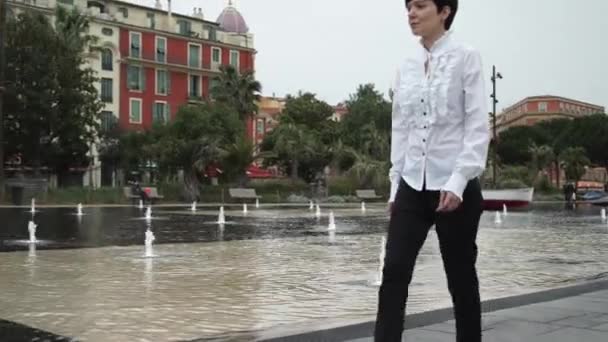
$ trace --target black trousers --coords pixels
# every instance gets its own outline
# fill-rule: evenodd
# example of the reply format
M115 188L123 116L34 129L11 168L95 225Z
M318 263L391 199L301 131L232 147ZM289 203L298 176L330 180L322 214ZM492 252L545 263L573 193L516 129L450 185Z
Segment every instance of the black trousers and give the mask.
M375 334L375 342L401 342L408 291L417 257L431 226L435 224L445 271L447 276L449 291L452 297L456 322L456 341L461 342L481 342L481 310L478 279L475 265L478 252L476 242L479 221L482 211L482 198L480 182L476 179L469 182L463 194L463 201L459 208L449 213L437 213L436 209L438 205L440 193L436 191L417 191L402 180L395 199L389 225L382 284L380 288Z

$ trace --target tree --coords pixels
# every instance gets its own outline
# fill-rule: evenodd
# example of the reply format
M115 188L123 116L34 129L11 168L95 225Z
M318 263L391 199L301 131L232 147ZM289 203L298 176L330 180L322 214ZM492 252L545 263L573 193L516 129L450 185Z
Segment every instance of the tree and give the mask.
M283 118L282 121L265 139L266 143L262 146L265 151L273 151L275 161L283 162L288 165L292 179L295 180L299 177L300 164L311 159L315 152L315 143L314 138L306 128L302 125L298 125L292 121L287 123Z
M89 67L85 67L87 55L85 53L89 47L96 43L97 39L88 33L89 25L88 19L79 13L76 8L69 11L62 7L58 7L57 11L56 28L58 39L58 70L57 81L59 89L57 96L57 110L52 125L52 148L46 163L53 166L60 176L68 171L71 166L86 166L90 161L89 151L91 145L95 142L99 129L99 115L103 106L94 85L98 80L95 75L95 71Z
M608 171L608 116L604 114L596 114L577 119L573 123L566 134L569 140L569 146L578 146L583 147L592 164L604 166Z
M258 111L256 102L259 101L262 86L255 78L253 71L247 71L241 74L237 71L235 67L231 65L225 65L220 68L221 74L215 78L215 86L212 87L211 92L212 96L215 100L229 105L237 111L241 120L244 120L254 113Z
M327 126L333 113L333 108L327 103L316 98L316 95L312 93L307 92L305 93L301 93L297 96L288 96L286 100L285 108L283 111L283 116L289 117L296 125L302 125L309 129L320 130Z
M246 184L247 180L246 170L258 157L255 152L253 143L245 137L239 136L235 141L227 145L224 156L221 163L224 170L225 177L229 179L234 179L238 180L239 184L242 185Z
M51 122L57 111L57 103L58 85L57 76L59 72L58 67L57 49L58 41L54 29L44 14L26 11L19 14L16 18L9 16L6 39L7 69L7 84L5 97L6 123L7 155L21 154L23 161L34 166L38 174L40 168L43 145L48 146L51 140Z
M567 179L577 184L578 182L586 172L586 167L591 163L585 154L584 148L580 147L569 147L563 151L561 157L563 162L565 174Z
M531 161L530 146L538 141L538 132L534 127L526 126L520 126L516 127L513 127L499 134L499 143L497 147L498 156L502 163L507 164L521 165L526 164Z
M277 163L289 170L292 178L302 178L307 181L312 181L320 176L324 168L332 162L331 147L338 138L336 123L330 120L333 113L332 107L320 100L312 93L300 93L297 97L288 96L285 107L278 126L266 137L261 146L263 152L273 152L273 158L266 158L265 163Z
M547 145L543 145L539 146L534 143L533 142L529 149L532 159L531 165L534 172L532 179L534 185L538 180L540 172L546 169L553 162L554 158L554 153L552 148Z
M363 149L362 145L370 141L362 138L359 133L361 128L365 127L369 130L376 130L375 135L389 137L391 130L391 104L384 99L383 95L376 90L373 84L359 85L356 94L350 95L350 99L346 102L348 113L341 122L341 135L344 143L357 149ZM389 142L387 138L382 140L388 146ZM388 149L388 147L383 147L383 149Z
M209 166L221 164L228 152L228 147L234 143L243 136L244 128L238 117L238 113L232 108L220 103L213 104L190 105L181 107L176 115L176 119L167 126L156 126L151 133L155 140L146 147L147 153L160 165L166 169L173 167L184 170L185 192L191 200L199 198L199 187L202 176Z
M61 174L67 172L71 166L86 166L89 161L89 147L94 141L97 134L99 113L102 107L94 84L96 80L93 69L84 67L87 56L85 52L95 39L88 34L88 20L75 10L69 12L60 6L57 11L57 18L55 29L44 14L32 11L26 11L9 19L8 29L7 52L9 64L7 98L7 137L9 149L8 154L21 154L25 164L33 165L37 174L43 163Z

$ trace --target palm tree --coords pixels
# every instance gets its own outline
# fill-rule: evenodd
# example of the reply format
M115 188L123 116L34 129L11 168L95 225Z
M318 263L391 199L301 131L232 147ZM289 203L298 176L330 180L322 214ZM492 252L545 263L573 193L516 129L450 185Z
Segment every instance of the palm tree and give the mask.
M76 51L81 52L89 45L94 44L98 41L97 37L88 33L89 29L89 20L75 9L75 8L70 11L63 7L59 6L56 12L56 30L63 47Z
M552 148L547 145L543 145L539 146L534 143L528 148L532 158L532 169L534 172L532 179L535 184L538 180L540 172L547 168L551 164L554 159L554 152Z
M273 134L276 138L276 140L272 151L277 158L285 159L289 162L291 171L291 176L294 181L298 178L298 169L302 161L310 159L313 154L317 152L316 149L317 142L314 136L306 132L306 130L293 123L284 123L275 128Z
M576 188L579 181L586 172L586 166L590 164L590 161L586 155L584 148L580 147L569 147L562 152L561 156L566 177L570 181L574 182Z
M380 188L384 186L388 180L389 163L388 160L379 160L369 155L363 154L351 149L350 152L355 160L353 165L346 173L358 181L359 186L364 187Z
M239 117L243 120L247 119L252 114L257 112L258 108L256 102L260 100L261 84L255 78L253 71L247 71L243 73L239 73L233 65L225 65L220 68L221 74L215 78L216 85L211 89L211 93L214 100L226 103L230 105L239 113Z

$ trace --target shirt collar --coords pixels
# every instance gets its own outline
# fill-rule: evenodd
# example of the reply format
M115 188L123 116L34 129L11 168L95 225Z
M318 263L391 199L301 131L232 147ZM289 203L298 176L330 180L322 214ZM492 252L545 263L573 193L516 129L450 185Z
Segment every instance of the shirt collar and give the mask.
M427 51L422 42L422 38L419 42L420 45L424 52L429 53L434 55L436 54L440 54L446 51L450 48L452 41L451 35L451 31L446 31L438 40L434 42L430 49Z

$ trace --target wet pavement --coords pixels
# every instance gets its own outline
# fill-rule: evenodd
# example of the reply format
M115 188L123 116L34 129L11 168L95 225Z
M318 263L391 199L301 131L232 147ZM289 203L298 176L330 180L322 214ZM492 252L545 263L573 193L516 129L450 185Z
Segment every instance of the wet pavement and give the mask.
M19 331L25 336L67 336L82 341L165 341L234 338L254 339L271 329L322 322L369 319L375 312L380 247L387 220L384 204L369 205L365 213L354 207L324 207L320 218L306 208L263 206L258 209L250 206L246 216L237 205L226 209L227 225L217 225L217 207L205 207L192 214L186 207L153 207L152 221L143 220L143 210L134 207L111 208L85 208L83 217L74 216L74 208L42 208L34 216L39 244L28 244L27 222L33 217L23 209L0 209L0 275L0 320L0 341L6 331ZM480 247L479 268L483 300L522 294L608 278L608 224L600 219L599 208L581 206L575 211L565 211L559 206L538 206L529 211L508 213L499 224L494 223L494 213L484 213L478 241ZM411 292L410 313L416 313L448 307L450 303L435 234L432 230L418 260ZM143 244L146 228L156 235L153 258L145 258ZM334 233L327 231L329 209L335 212L337 229Z

